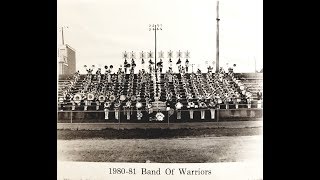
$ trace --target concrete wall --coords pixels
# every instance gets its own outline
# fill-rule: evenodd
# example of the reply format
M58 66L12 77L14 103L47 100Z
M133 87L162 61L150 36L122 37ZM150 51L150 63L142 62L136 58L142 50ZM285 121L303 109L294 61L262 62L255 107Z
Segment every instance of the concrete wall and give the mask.
M61 45L59 48L59 74L72 74L76 72L76 53L74 49L68 45ZM62 63L60 65L60 62L64 62Z
M194 111L194 119L190 120L189 116L189 112L187 111L182 112L182 118L177 120L175 112L170 118L165 110L163 113L165 116L164 120L158 123L178 122L200 122L198 121L204 122L227 121L239 121L258 120L262 120L263 116L263 110L261 109L251 108L253 109L232 109L224 110L226 109L221 109L215 113L215 119L211 119L211 115L209 110L206 111L205 119L200 119L200 111ZM114 112L110 112L108 121L104 119L104 115L105 115L103 111L92 111L88 112L82 111L77 111L73 112L69 111L58 111L58 123L70 123L71 121L74 123L106 123L104 122L116 123L119 121L114 119ZM150 122L149 116L145 111L143 116L142 120L136 120L136 112L133 112L130 120L126 120L126 116L121 111L120 122L125 123L143 123ZM159 122L157 121L151 121L154 122Z

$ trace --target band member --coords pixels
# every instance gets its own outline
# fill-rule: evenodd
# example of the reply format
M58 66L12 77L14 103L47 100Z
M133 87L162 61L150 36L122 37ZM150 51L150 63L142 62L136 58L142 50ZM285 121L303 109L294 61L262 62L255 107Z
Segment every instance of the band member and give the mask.
M207 106L205 103L206 102L200 101L199 103L199 107L201 110L201 119L205 119L205 110Z
M96 101L96 110L98 111L100 106L100 102L98 98L97 97L95 103Z
M251 100L252 101L251 97L247 97L247 104L248 108L251 108L251 102L252 104Z
M163 67L163 63L162 59L159 60L161 61L157 63L157 67L159 68L161 74L162 72Z
M121 104L119 99L118 101L116 101L114 105L115 113L115 119L117 119L118 121L119 117L120 106Z
M110 119L108 117L109 113L109 109L111 105L109 101L106 101L104 104L105 120L106 119Z
M76 110L75 109L76 104L73 99L71 99L72 107L72 111Z
M125 107L125 111L124 111L127 117L127 120L130 120L130 115L131 111L130 113L131 106L131 102L129 99L126 103Z
M99 84L101 81L101 75L100 72L97 76L97 80Z
M187 108L189 109L190 119L193 119L193 113L195 106L194 102L190 101L192 102L188 102L188 104Z
M169 82L173 82L173 76L169 71L168 76L168 80Z
M228 99L229 98L225 97L224 104L225 104L225 108L228 109L229 109L229 106Z
M141 120L141 119L143 115L141 111L142 105L142 103L138 101L137 101L136 105L137 111L137 119L140 120Z
M58 105L60 110L63 111L64 98L63 97L59 97L61 98L58 98Z
M209 106L211 115L211 119L215 119L215 113L216 103L212 100L210 100Z
M88 104L86 105L91 106L92 100L87 98L86 97L87 103Z
M86 97L84 100L84 111L87 111L88 103L88 101Z
M257 100L258 98L257 104L258 102L257 107L257 108L261 108L262 106L262 92L259 90L258 89L257 96Z
M125 58L124 64L123 68L124 67L125 74L127 74L128 63L126 59Z
M154 63L150 58L149 63L149 72L152 73L153 65Z
M185 62L185 67L186 73L188 73L189 61L187 58Z
M181 113L180 109L184 106L182 104L178 99L177 102L175 106L177 113L177 119L181 119Z
M142 69L145 69L145 61L142 57L141 63L142 65Z
M150 100L146 100L146 106L147 104L146 108L149 114L149 115L153 113L153 111L152 104L148 101Z

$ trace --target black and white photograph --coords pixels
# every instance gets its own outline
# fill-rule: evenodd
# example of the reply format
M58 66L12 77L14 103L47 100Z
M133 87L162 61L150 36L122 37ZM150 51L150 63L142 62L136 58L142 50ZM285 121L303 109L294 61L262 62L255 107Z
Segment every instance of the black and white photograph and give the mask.
M263 0L57 0L57 7L57 122L57 147L58 179L117 179L121 178L140 179L186 178L213 179L263 179L262 167L263 163L263 7Z

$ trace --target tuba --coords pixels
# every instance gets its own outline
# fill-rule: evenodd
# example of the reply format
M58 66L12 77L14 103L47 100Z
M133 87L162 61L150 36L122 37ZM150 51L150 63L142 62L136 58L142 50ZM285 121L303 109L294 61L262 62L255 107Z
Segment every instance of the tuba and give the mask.
M100 95L98 98L99 102L102 103L105 101L106 97L104 95Z
M90 101L94 100L94 94L90 93L89 93L87 95L87 100L91 100Z
M188 102L188 106L191 108L195 107L195 103L193 102Z
M105 108L109 108L111 106L110 102L105 102L104 106Z
M110 95L109 100L111 101L115 101L116 97L114 95Z
M74 95L73 99L75 103L80 103L82 99L82 98L80 94L75 94L77 95Z
M134 96L131 96L131 101L136 101L137 100L136 96L132 95Z

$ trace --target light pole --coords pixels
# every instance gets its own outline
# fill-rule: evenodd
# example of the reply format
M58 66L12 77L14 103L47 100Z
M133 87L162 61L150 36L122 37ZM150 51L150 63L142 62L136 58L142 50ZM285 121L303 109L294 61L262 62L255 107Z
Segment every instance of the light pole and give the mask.
M220 22L219 15L219 1L217 1L217 17L216 19L217 23L216 42L216 74L219 70L219 20Z
M62 37L62 45L64 45L64 28L67 28L68 30L68 26L63 26L61 27Z
M156 66L157 62L156 64L156 53L157 55L156 46L156 32L160 30L162 30L162 24L149 24L149 31L153 30L154 32L155 30L155 73L157 68Z

